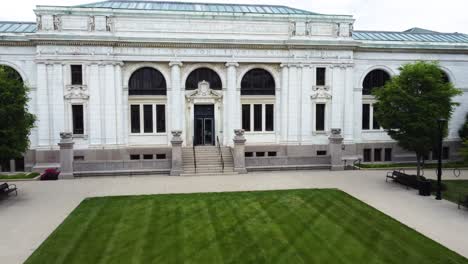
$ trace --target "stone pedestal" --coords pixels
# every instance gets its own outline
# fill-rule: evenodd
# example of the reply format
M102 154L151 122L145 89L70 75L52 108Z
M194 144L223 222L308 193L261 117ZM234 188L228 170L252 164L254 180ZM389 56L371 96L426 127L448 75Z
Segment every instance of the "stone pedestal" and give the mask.
M245 165L245 144L246 140L244 136L244 130L242 129L235 129L234 131L235 135L233 140L234 142L233 160L234 162L234 171L239 172L237 173L243 174L247 173L247 171Z
M14 159L13 159L9 161L10 163L10 172L13 173L16 171L16 163Z
M181 137L182 131L180 130L173 130L175 131L171 131L171 132L173 136L171 140L172 148L172 165L170 173L171 176L178 176L183 172L182 165L182 145L183 141Z
M331 158L331 170L334 171L344 170L344 165L342 160L343 154L343 147L342 149L343 138L341 134L341 129L331 129L332 133L330 137L329 138L329 151Z
M61 140L58 144L60 148L60 155L59 159L60 161L60 172L61 170L59 177L61 179L72 179L74 178L73 171L73 166L74 152L73 147L74 143L72 139L72 133L70 132L61 132L60 135Z

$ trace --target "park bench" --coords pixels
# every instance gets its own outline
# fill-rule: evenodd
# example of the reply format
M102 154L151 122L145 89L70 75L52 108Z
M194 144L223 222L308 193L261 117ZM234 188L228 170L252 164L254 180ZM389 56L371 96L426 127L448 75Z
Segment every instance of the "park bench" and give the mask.
M386 182L388 182L388 179L392 179L393 181L403 185L408 189L415 186L414 181L415 180L414 176L405 174L404 172L394 170L396 171L388 172L387 173L386 178Z
M15 192L16 197L17 195L17 189L16 185L12 184L5 183L1 184L0 185L0 196L8 196L9 194L10 193Z
M463 196L461 195L460 194L458 201L458 209L462 208L460 207L463 206L467 208L468 208L468 195Z

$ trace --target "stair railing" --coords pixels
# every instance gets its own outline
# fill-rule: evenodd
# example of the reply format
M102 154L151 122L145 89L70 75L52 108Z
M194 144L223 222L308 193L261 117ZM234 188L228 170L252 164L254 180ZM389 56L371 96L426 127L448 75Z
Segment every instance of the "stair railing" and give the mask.
M197 164L196 159L195 144L194 137L192 137L192 145L193 153L194 165L195 173L197 173Z
M223 173L224 171L224 166L225 168L224 161L222 153L220 144L218 135L216 138L217 142L218 150L221 158L222 168Z

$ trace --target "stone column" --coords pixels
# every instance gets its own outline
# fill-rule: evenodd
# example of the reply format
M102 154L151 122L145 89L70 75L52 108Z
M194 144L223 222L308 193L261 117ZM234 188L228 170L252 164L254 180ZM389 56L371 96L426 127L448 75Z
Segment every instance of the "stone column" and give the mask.
M247 171L245 165L245 144L246 140L244 136L244 130L242 129L236 129L234 130L235 136L233 140L234 142L234 151L233 155L234 165L234 171L239 172L237 173L243 174L247 173Z
M172 148L172 165L170 173L171 176L178 176L183 172L182 165L182 145L183 141L181 137L183 131L179 130L173 130L171 132L173 136L171 140Z
M288 118L288 110L287 105L288 99L289 69L289 65L287 64L281 64L281 90L280 95L275 96L280 98L280 105L276 106L279 110L279 114L281 122L279 128L280 138L280 142L286 142L287 140L287 130L288 126L287 122Z
M90 145L102 145L102 125L101 121L104 114L101 110L101 87L99 81L99 65L96 63L92 63L87 66L88 82L88 88L90 96L88 104L89 110L89 137Z
M344 167L342 159L343 155L342 142L343 144L343 138L341 134L341 129L333 128L331 130L332 134L329 138L329 151L331 158L331 170L334 171L344 170Z
M182 131L183 127L184 119L185 116L184 111L184 103L183 99L182 92L180 77L180 69L183 64L179 61L173 61L168 64L171 68L171 85L170 90L168 95L169 113L168 119L171 124L169 128L171 130Z
M58 144L60 148L60 158L59 156L60 164L60 172L61 170L60 176L59 174L60 179L70 179L74 178L73 173L73 164L74 154L73 147L74 143L72 139L72 133L70 132L61 132L60 135L61 140Z
M229 139L233 138L233 131L235 127L241 127L240 117L241 115L240 110L240 106L241 102L237 100L236 95L237 78L236 68L240 65L235 62L227 62L225 66L227 67L227 97L225 101L224 109L225 113L225 119L226 127L222 130L225 131L225 143L229 144Z
M49 91L47 73L47 65L42 62L38 62L37 67L37 103L36 107L37 111L37 116L38 120L36 124L38 132L37 133L37 144L40 146L45 147L45 146L49 147L50 140L49 129L50 122L49 117Z
M345 143L351 143L354 139L353 134L354 136L354 93L353 89L354 85L353 78L353 65L346 65L345 76L345 96L344 103L345 101L344 116L344 133Z

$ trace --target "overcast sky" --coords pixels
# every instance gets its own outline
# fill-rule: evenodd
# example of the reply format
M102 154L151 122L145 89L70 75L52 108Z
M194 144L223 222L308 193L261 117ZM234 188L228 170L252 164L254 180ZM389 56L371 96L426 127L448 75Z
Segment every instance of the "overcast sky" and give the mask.
M468 33L468 0L243 0L239 1L219 0L188 0L185 2L218 2L233 3L266 4L286 5L319 13L328 14L342 14L353 15L356 20L355 25L355 29L364 30L376 30L399 31L405 30L414 27L419 27L444 32L459 32ZM100 1L98 0L1 0L0 16L0 20L25 21L35 21L35 16L33 10L36 5L73 5Z

